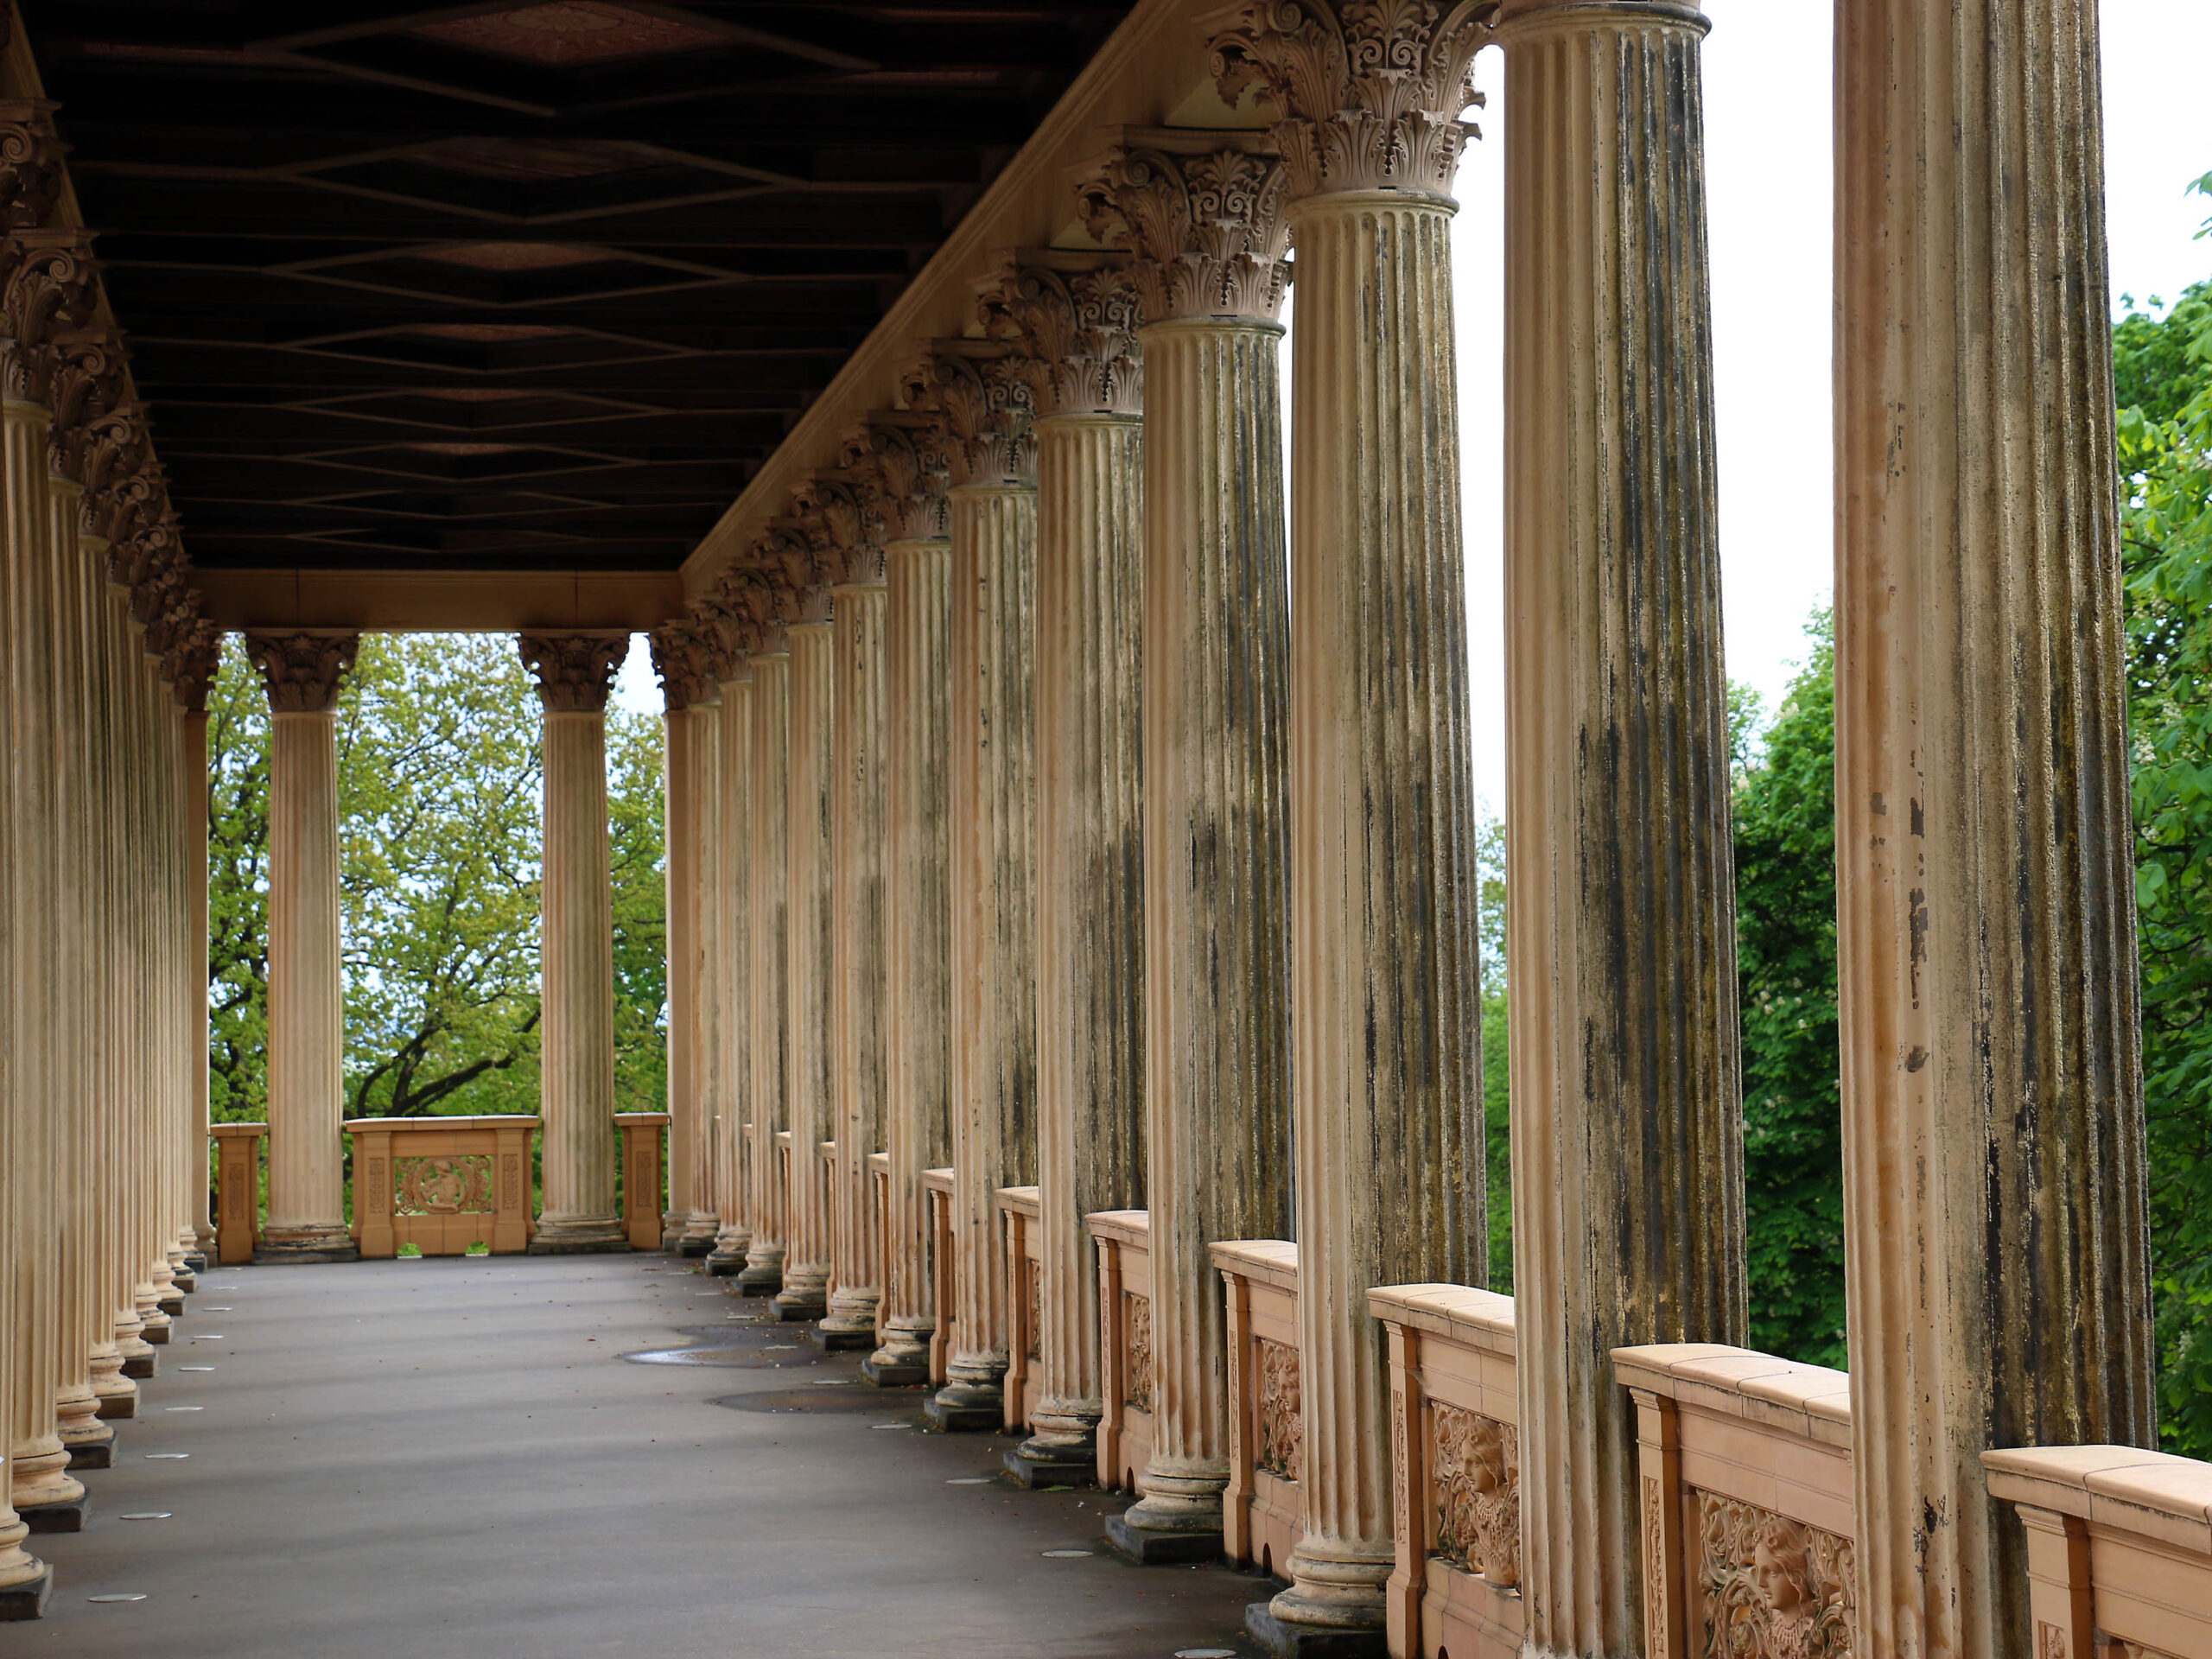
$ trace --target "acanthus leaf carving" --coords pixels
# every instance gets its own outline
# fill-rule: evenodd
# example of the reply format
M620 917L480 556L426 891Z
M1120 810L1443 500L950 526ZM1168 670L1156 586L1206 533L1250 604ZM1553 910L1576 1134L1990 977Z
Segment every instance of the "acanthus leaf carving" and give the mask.
M1401 190L1448 196L1463 146L1476 130L1461 114L1483 101L1472 85L1472 60L1488 37L1496 0L1241 0L1205 18L1217 89L1232 105L1253 86L1261 88L1281 112L1273 130L1285 162L1293 199L1359 190Z
M1135 335L1143 319L1137 287L1125 257L1045 251L1009 253L998 271L976 283L980 320L988 335L1020 346L1038 416L1103 412L1135 416L1141 414L1141 352Z
M616 675L628 652L628 634L523 632L518 636L518 650L524 665L533 675L543 709L548 712L604 713Z
M883 523L852 476L841 470L822 470L807 474L793 490L796 513L809 525L810 539L825 561L827 580L833 583L875 583L884 581Z
M220 658L221 630L204 617L198 617L179 631L162 656L162 672L177 705L192 713L205 712L207 696L218 676Z
M653 669L662 687L666 711L675 715L709 700L716 688L708 645L687 621L664 623L649 631L648 639Z
M95 295L90 234L76 229L16 231L5 238L14 257L6 270L4 291L0 291L0 328L6 335L4 376L6 395L16 401L48 404L59 359L57 339L91 323Z
M51 419L48 432L49 471L54 475L85 486L96 465L95 455L105 418L124 402L126 358L119 334L92 327L58 337L53 346L48 394Z
M359 632L249 632L244 637L248 658L264 677L272 713L327 712L335 708L341 677L356 661L360 639Z
M873 413L845 435L840 459L868 512L880 524L883 541L944 538L947 532L946 487L950 471L934 423L925 416L898 410Z
M58 105L50 100L18 99L0 100L0 231L11 232L44 227L50 223L62 191L64 149L50 119ZM0 9L0 29L3 29L10 9Z
M938 435L948 464L950 486L1024 485L1034 481L1033 398L1027 366L1018 351L1003 344L957 340L935 342L914 359L900 377L901 393L909 410L930 417Z
M1256 135L1122 129L1110 151L1084 169L1077 191L1078 214L1095 236L1132 254L1129 270L1147 323L1179 318L1278 318L1287 278L1288 226L1283 213L1285 169L1271 142Z

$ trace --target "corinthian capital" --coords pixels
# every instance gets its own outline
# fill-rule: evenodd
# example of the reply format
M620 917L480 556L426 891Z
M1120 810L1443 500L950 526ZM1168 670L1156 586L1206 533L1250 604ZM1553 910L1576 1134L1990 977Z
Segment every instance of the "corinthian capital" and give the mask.
M652 630L648 635L653 668L662 687L667 712L674 715L712 698L716 687L709 642L700 636L688 622L669 622Z
M547 712L604 713L616 674L628 652L628 634L543 633L524 632L517 636L520 659L535 678L543 709Z
M6 396L18 401L47 403L58 363L57 339L89 324L95 298L90 234L79 230L26 230L10 233L4 239L9 254L0 299L0 331L4 331L4 378Z
M1084 413L1140 414L1141 410L1141 353L1135 336L1142 318L1137 289L1124 257L1039 249L1007 253L999 271L976 283L980 318L988 334L1021 347L1038 416Z
M341 676L354 664L361 637L358 632L249 632L244 637L248 658L264 677L272 713L327 712L335 708Z
M91 488L100 469L95 454L102 441L101 423L122 403L126 361L120 335L107 329L86 329L64 336L54 344L48 392L52 419L48 430L48 468L55 475Z
M1448 196L1462 147L1473 129L1459 117L1480 100L1471 81L1473 57L1486 40L1496 0L1239 0L1207 18L1215 77L1224 98L1234 105L1248 86L1260 86L1282 112L1273 129L1288 171L1291 198L1385 188Z
M189 712L205 713L207 694L217 677L220 655L221 630L204 618L198 618L179 631L163 654L162 671L177 704Z
M933 423L927 416L904 411L874 412L845 435L841 451L842 464L870 515L880 523L883 541L942 538L946 533L945 491L949 468Z
M1122 128L1109 152L1084 169L1077 190L1078 213L1100 239L1127 249L1134 255L1129 269L1147 323L1177 318L1226 317L1274 320L1280 312L1287 276L1287 226L1282 213L1285 173L1272 141L1260 135Z
M1022 354L1004 344L966 340L933 341L901 374L901 392L910 410L931 418L948 460L950 486L1028 483L1033 480L1033 397Z
M884 580L883 524L855 479L840 468L806 474L792 493L794 513L807 524L810 543L827 563L827 580L833 583L874 583Z
M48 224L60 199L62 180L63 149L50 119L57 105L48 99L0 99L0 231L10 232L41 227ZM0 33L5 32L7 12L0 10Z

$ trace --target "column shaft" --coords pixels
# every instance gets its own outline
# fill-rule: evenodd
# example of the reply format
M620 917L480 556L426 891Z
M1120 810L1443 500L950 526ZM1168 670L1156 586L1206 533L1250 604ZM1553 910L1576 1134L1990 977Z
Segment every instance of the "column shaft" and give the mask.
M184 897L183 930L175 964L182 981L177 989L181 1051L177 1058L188 1081L184 1141L176 1165L183 1213L191 1230L194 1257L213 1260L214 1226L208 1175L211 1102L205 991L208 954L208 842L209 828L207 716L204 707L194 706L181 711L176 791L182 813L178 853Z
M1531 1641L1550 1653L1633 1653L1643 1632L1636 1419L1609 1357L1623 1344L1744 1341L1745 1323L1740 1087L1699 64L1704 20L1686 6L1632 3L1606 7L1526 5L1508 22L1509 309L1518 320L1507 363L1510 842L1546 851L1516 869L1511 919L1510 1033L1524 1593Z
M627 1249L617 1205L614 1137L614 1007L610 854L603 710L547 709L543 716L543 769L542 1033L543 1211L531 1250L540 1253Z
M868 1158L885 1147L887 1046L885 849L886 634L889 593L884 582L840 584L833 592L835 632L832 797L833 923L833 1136L838 1147L832 1198L832 1279L825 1334L839 1344L873 1348L881 1294L875 1207Z
M1040 1231L1040 1392L1029 1439L1014 1456L1040 1476L1093 1478L1096 1427L1103 1410L1096 1271L1084 1217L1096 1211L1140 1207L1144 1194L1142 779L1139 711L1142 593L1142 425L1130 416L1066 413L1041 420L1037 427L1036 678L1036 1103Z
M735 656L720 681L720 722L717 762L720 804L715 855L714 898L719 948L716 983L722 1096L716 1127L720 1230L709 1261L710 1273L727 1276L741 1271L751 1241L750 1170L746 1128L752 1109L749 989L751 961L747 862L752 855L752 680L749 662Z
M690 1037L693 1106L688 1133L690 1157L686 1192L681 1254L696 1258L709 1253L721 1228L715 1190L716 1120L726 1094L721 1072L720 973L722 947L716 931L717 912L713 901L719 842L719 707L710 696L693 702L682 716L690 725L686 791L690 849L685 904L690 926L688 965L691 1013Z
M1154 1448L1127 1525L1149 1532L1218 1534L1230 1452L1223 1286L1209 1255L1212 1241L1290 1235L1290 1005L1286 771L1290 620L1283 505L1278 325L1268 320L1160 321L1146 328L1145 830L1147 1160L1153 1285Z
M1878 0L1840 10L1837 38L1837 831L1847 1265L1862 1644L1868 1652L1980 1658L2031 1650L2021 1529L1989 1502L1978 1454L1986 1447L2155 1443L2122 620L2094 7L2077 0Z
M1290 210L1300 266L1292 491L1292 1012L1295 1065L1305 1532L1290 1567L1295 1583L1272 1604L1277 1618L1325 1625L1380 1624L1382 1586L1392 1566L1386 1346L1364 1298L1373 1285L1438 1281L1480 1286L1485 1273L1475 887L1446 199L1381 191L1310 197Z
M1008 1361L1008 1295L996 1190L1030 1179L1035 1166L1034 805L1033 652L1036 493L1030 486L982 485L951 489L950 925L952 963L950 1066L952 1122L955 1330L946 1383L929 1408L946 1426L995 1427L1001 1414L1002 1380Z
M698 1097L697 918L696 908L699 855L699 817L692 795L696 776L692 754L698 731L687 705L671 707L664 715L664 872L668 1029L667 1098L671 1120L668 1138L668 1209L663 1215L662 1249L674 1254L683 1249L696 1171Z
M867 1363L869 1375L885 1384L926 1381L929 1343L938 1317L932 1296L921 1173L950 1161L949 1038L950 976L949 824L950 670L950 543L934 538L893 541L887 545L885 756L887 1011L887 1147L890 1168L890 1229L881 1344Z
M830 1014L833 976L830 833L830 772L834 737L833 622L811 620L789 626L789 762L786 815L788 986L785 1102L791 1138L785 1262L777 1304L785 1319L819 1319L827 1310L830 1237L819 1168L819 1144L830 1136L832 1055Z
M788 871L791 656L780 639L753 656L752 836L747 877L750 931L749 1005L752 1237L741 1282L747 1292L772 1294L782 1287L786 1251L786 1198L777 1136L787 1126L790 886Z

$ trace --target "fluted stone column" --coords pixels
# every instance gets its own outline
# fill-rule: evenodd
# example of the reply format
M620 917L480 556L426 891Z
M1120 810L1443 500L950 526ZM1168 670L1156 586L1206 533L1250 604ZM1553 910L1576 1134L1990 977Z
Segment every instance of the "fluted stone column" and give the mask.
M629 1243L617 1204L614 1135L614 996L605 709L615 676L628 650L627 634L524 634L518 637L521 658L537 681L543 744L541 1103L543 1210L531 1250L540 1255L626 1251Z
M208 1137L212 1119L205 996L200 993L208 953L208 857L209 818L207 694L218 660L211 650L199 662L194 678L178 681L180 696L184 698L177 789L184 812L181 849L186 912L178 967L187 976L180 1013L188 1094L184 1143L176 1165L185 1215L192 1230L189 1260L203 1267L213 1259L215 1237L208 1166Z
M717 760L720 798L713 895L720 949L717 981L722 1096L716 1123L719 1232L706 1263L710 1274L727 1277L741 1272L751 1242L748 1149L745 1131L752 1102L748 992L751 966L747 863L752 855L752 670L731 624L725 619L715 668L720 696Z
M1037 822L1036 965L1039 1395L1028 1440L1005 1455L1007 1471L1021 1485L1090 1484L1096 1474L1096 1427L1103 1412L1097 1271L1084 1217L1143 1203L1143 933L1139 702L1141 588L1141 378L1136 292L1121 257L1021 251L982 289L985 325L1023 346L1038 416L1036 628Z
M340 677L358 652L358 633L247 633L246 652L266 682L271 712L269 986L269 1215L257 1262L352 1261L357 1254L345 1219L342 1159L343 1050L335 709Z
M719 762L720 713L709 649L703 641L697 642L696 662L698 692L683 715L690 728L687 753L687 800L691 844L685 903L691 926L688 969L691 1001L690 1058L693 1105L688 1137L690 1164L681 1255L695 1258L709 1255L720 1232L719 1203L715 1190L716 1119L725 1103L720 1024L721 1007L720 986L723 945L718 932L714 887L719 861L721 785Z
M752 840L748 866L749 976L751 1241L738 1287L746 1294L775 1295L782 1287L786 1254L786 1198L776 1136L787 1127L790 887L788 871L791 656L781 626L767 626L752 654Z
M1478 9L1438 0L1333 13L1316 0L1232 7L1214 44L1225 96L1261 81L1275 99L1299 286L1292 464L1292 951L1305 1531L1288 1566L1292 1586L1249 1621L1264 1645L1294 1652L1308 1633L1372 1632L1368 1645L1382 1652L1382 1592L1394 1557L1385 1345L1364 1300L1371 1285L1415 1281L1481 1284L1485 1268L1474 866L1448 229Z
M861 493L886 532L884 766L886 1139L890 1191L880 1344L862 1366L870 1379L884 1386L919 1384L928 1378L929 1344L936 1325L921 1172L949 1164L950 892L949 888L950 544L945 537L944 469L910 417L886 414L866 423L847 440L846 460L862 476Z
M1699 61L1705 19L1679 3L1514 2L1500 21L1508 69L1509 313L1517 320L1507 361L1510 836L1514 847L1552 849L1516 873L1510 958L1524 1604L1530 1642L1545 1653L1634 1653L1644 1632L1637 1423L1608 1356L1624 1344L1745 1341L1746 1329L1738 1032Z
M1230 1451L1223 1286L1209 1252L1214 1240L1287 1237L1291 1230L1287 748L1289 623L1278 363L1287 228L1281 216L1282 167L1262 135L1124 130L1080 195L1093 227L1132 247L1146 321L1143 753L1147 1186L1152 1282L1154 1445L1136 1506L1108 1523L1114 1546L1141 1562L1209 1559L1219 1554Z
M881 1294L876 1211L867 1158L884 1147L887 1052L885 839L886 632L888 600L880 544L864 541L851 550L833 593L834 618L832 816L833 914L831 1024L833 1040L832 1136L837 1146L832 1195L832 1271L828 1314L817 1332L826 1347L874 1349Z
M2030 1629L2020 1522L1988 1500L1979 1455L1986 1448L2096 1443L2155 1446L2124 663L2095 9L2072 0L1876 0L1840 10L1837 41L1837 767L1840 983L1860 1645L1874 1655L2080 1655Z
M1009 1360L1009 1294L996 1191L1034 1179L1036 1078L1033 620L1036 508L1029 386L1018 361L1002 347L941 340L904 378L908 405L938 418L951 467L949 497L951 551L950 798L951 988L950 1065L953 1160L954 1338L946 1365L948 1382L924 1408L931 1424L941 1430L997 1429L1003 1421L1003 1378Z
M649 635L665 707L665 860L668 998L669 1208L663 1216L663 1249L692 1257L707 1254L719 1229L707 1194L711 1166L709 1109L715 1064L711 978L702 970L710 918L703 915L714 807L720 788L714 776L714 739L719 734L707 645L685 625L671 623Z
M786 867L788 870L786 1107L791 1137L785 1264L776 1305L784 1319L814 1320L826 1313L829 1276L829 1224L819 1174L819 1144L830 1136L831 1087L832 893L830 821L834 712L832 683L834 641L826 590L809 590L799 619L790 622Z

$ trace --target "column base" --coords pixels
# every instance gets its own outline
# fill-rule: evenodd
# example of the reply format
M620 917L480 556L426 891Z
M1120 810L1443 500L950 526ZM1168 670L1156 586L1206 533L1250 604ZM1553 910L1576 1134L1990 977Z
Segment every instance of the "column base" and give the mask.
M124 1357L120 1373L123 1376L136 1380L152 1379L157 1373L157 1357L149 1350L143 1354L127 1353Z
M69 1445L67 1468L73 1471L87 1469L105 1469L113 1466L114 1446L114 1432L110 1428L103 1438L83 1440Z
M0 1622L26 1621L42 1618L46 1612L54 1586L54 1573L51 1567L45 1567L36 1576L0 1588Z
M947 1385L923 1405L925 1428L940 1433L996 1432L1004 1429L1004 1395L998 1389L982 1389L955 1382Z
M74 1498L47 1503L16 1506L18 1516L32 1535L81 1533L86 1528L91 1506L89 1495L81 1495Z
M1313 1625L1283 1620L1274 1612L1271 1601L1248 1605L1245 1630L1262 1651L1278 1659L1389 1659L1386 1632L1382 1628L1352 1629Z
M1135 1566L1177 1566L1219 1562L1225 1554L1224 1534L1218 1529L1199 1531L1163 1530L1130 1524L1126 1514L1109 1516L1105 1522L1105 1540L1114 1554Z
M632 1249L627 1237L619 1233L608 1237L558 1236L549 1238L542 1230L528 1245L524 1253L534 1255L560 1255L593 1254L626 1254Z
M817 1349L824 1352L873 1350L877 1344L874 1329L839 1330L825 1320L813 1325L808 1332L808 1340Z
M97 1414L99 1419L111 1421L136 1419L140 1397L134 1386L128 1392L116 1391L99 1395Z
M195 1276L208 1271L211 1264L211 1258L205 1252L195 1251L188 1254L185 1258L185 1265Z
M181 1290L172 1295L165 1295L158 1299L156 1305L161 1312L173 1319L181 1317L185 1312L184 1296Z
M203 1269L194 1268L188 1258L178 1264L173 1271L173 1285L175 1289L188 1295L197 1292L197 1274Z
M760 1267L747 1266L737 1275L736 1293L745 1296L774 1296L779 1294L782 1287L782 1274L779 1267Z
M342 1227L321 1226L266 1230L252 1257L256 1265L353 1262L359 1259L359 1247Z
M902 1388L925 1385L930 1380L928 1365L925 1357L917 1360L887 1358L878 1353L863 1361L861 1369L863 1376L878 1388Z
M151 1345L168 1345L172 1340L171 1328L165 1317L158 1323L147 1323L141 1332L141 1340Z
M1095 1447L1038 1446L1033 1440L1007 1451L1002 1460L1007 1473L1015 1484L1027 1491L1052 1487L1095 1486L1097 1483L1096 1453Z
M718 1248L707 1255L704 1269L710 1277L731 1277L741 1274L746 1264L746 1251L741 1248L725 1251Z

